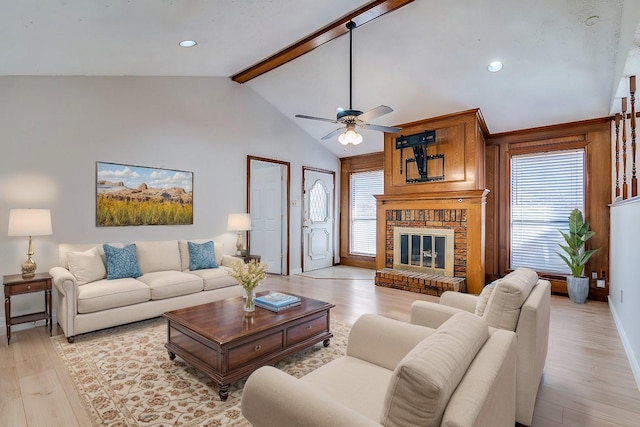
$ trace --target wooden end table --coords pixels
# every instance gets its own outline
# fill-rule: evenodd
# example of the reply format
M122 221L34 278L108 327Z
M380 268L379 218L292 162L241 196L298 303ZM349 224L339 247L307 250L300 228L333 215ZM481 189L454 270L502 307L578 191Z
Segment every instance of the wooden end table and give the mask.
M4 275L3 279L5 298L5 314L7 341L8 345L10 344L11 334L11 326L17 324L25 323L45 319L46 323L49 327L49 334L52 335L52 307L51 300L52 276L47 273L39 273L30 278L23 278L21 274L8 275ZM36 292L44 291L45 301L45 311L13 317L11 315L11 296Z
M219 395L222 402L228 398L228 390L231 383L247 376L259 367L274 364L291 354L295 353L322 341L327 347L333 335L330 331L330 310L335 305L310 298L301 297L301 305L275 313L257 306L254 313L244 313L242 296L229 299L172 311L163 314L168 323L168 341L165 345L172 360L177 355L194 367L211 377L219 386ZM259 296L268 292L258 292Z

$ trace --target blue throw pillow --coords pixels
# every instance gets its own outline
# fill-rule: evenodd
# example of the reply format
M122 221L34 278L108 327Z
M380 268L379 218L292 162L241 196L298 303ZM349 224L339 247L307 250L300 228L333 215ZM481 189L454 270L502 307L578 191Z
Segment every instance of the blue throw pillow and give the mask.
M131 244L123 248L119 248L104 244L103 247L106 257L107 280L123 278L136 278L142 276L138 263L135 244Z
M201 244L191 242L187 242L188 244L190 259L190 264L189 269L193 271L202 269L217 268L219 267L216 261L214 251L214 245L213 241L208 241L208 242Z

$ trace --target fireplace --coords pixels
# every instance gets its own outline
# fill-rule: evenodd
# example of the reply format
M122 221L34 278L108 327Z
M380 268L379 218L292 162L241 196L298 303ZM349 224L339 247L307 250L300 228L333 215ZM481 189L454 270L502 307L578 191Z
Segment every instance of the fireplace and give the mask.
M393 268L441 275L450 277L454 277L454 229L399 227L394 227L394 243Z
M409 195L387 195L377 196L377 220L378 230L375 285L439 296L445 291L450 290L479 294L484 283L484 210L486 190L463 191L413 194Z

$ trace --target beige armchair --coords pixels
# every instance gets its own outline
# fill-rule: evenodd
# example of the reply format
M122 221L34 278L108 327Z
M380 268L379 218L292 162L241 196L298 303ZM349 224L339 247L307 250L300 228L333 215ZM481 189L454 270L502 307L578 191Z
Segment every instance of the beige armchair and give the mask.
M444 292L438 303L414 301L411 311L411 323L436 328L454 314L463 311L473 313L483 318L490 327L515 331L517 336L516 412L516 421L527 426L531 425L537 394L548 349L551 286L547 280L538 279L536 272L530 269L520 268L486 286L479 296L455 292Z
M348 427L361 426L402 426L513 427L515 420L515 378L516 344L515 333L501 330L490 331L485 322L476 316L466 313L457 313L435 330L369 314L362 315L352 327L345 355L322 366L301 378L297 379L271 366L262 367L251 374L245 385L242 398L242 413L254 427L267 426Z

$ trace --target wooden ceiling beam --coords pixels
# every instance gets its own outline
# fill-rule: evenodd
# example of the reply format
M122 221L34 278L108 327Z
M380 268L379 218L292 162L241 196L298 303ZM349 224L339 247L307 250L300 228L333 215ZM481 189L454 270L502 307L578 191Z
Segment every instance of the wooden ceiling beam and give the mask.
M361 26L383 15L414 1L415 0L375 0L360 8L336 20L315 32L256 64L232 76L231 79L238 83L244 83L252 79L270 71L292 60L297 58L326 43L344 34L348 33L346 26L347 22L352 21L356 23L356 28Z

